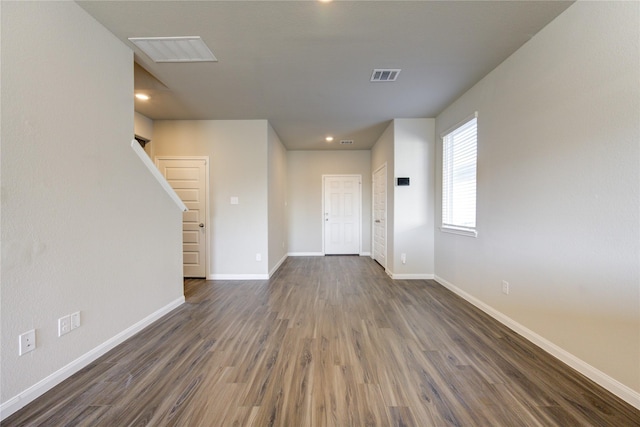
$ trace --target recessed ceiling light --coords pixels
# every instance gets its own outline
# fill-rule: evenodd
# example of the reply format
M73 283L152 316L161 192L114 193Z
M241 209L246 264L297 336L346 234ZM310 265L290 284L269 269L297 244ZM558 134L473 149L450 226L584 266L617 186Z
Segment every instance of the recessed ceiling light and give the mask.
M319 2L324 3L329 3L333 1L331 0L319 0Z
M139 93L137 94L135 94L135 96L137 99L144 100L149 100L149 96L145 94Z
M216 62L218 61L209 48L199 36L187 36L183 37L166 37L128 38L133 43L146 54L155 62L205 62L209 61Z
M324 139L328 142L332 142L334 138L332 136L328 136Z

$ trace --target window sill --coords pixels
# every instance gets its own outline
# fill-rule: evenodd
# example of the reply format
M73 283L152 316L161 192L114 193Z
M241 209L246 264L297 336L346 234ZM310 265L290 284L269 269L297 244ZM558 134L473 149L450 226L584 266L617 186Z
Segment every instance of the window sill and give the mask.
M471 237L476 238L477 236L477 230L468 228L441 225L440 230L443 232L454 234Z

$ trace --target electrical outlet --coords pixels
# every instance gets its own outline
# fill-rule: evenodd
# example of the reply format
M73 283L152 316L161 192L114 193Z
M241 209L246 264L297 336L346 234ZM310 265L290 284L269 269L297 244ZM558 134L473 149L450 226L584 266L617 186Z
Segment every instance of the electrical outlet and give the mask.
M402 264L406 264L406 253L402 253L401 256L401 260Z
M71 316L67 315L58 319L58 336L60 337L70 332L71 330Z
M36 341L35 330L31 330L24 333L19 336L19 356L32 351L36 348Z
M79 327L80 327L81 322L80 317L80 312L75 312L70 315L71 317L71 322L70 329L73 330Z
M503 280L502 283L502 292L507 295L509 294L510 290L510 286L508 282Z
M262 261L262 258L260 253L257 253L256 256L256 261Z

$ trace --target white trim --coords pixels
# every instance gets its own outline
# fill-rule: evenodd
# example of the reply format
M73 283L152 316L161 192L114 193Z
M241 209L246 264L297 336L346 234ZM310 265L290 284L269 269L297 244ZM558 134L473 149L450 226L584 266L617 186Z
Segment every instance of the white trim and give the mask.
M449 225L441 225L440 231L447 233L465 236L472 237L476 238L478 234L476 229L462 227Z
M290 252L289 251L288 256L295 257L300 257L319 256L324 256L324 253L322 252Z
M272 269L269 273L269 277L270 279L273 275L279 268L284 262L288 257L288 256L286 253L282 258Z
M0 421L11 415L85 367L97 359L136 334L163 316L181 305L185 302L184 296L181 296L113 337L53 373L0 405Z
M358 255L361 256L370 257L372 256L371 252L362 252Z
M387 162L385 162L377 168L372 174L372 183L371 190L372 188L371 201L372 204L371 209L371 258L375 260L375 208L375 176L380 170L384 169L384 176L383 180L384 184L385 214L384 232L385 236L384 255L384 261L387 265L388 255L388 221L387 223L388 215L388 175ZM384 267L386 270L386 264Z
M477 119L478 117L478 113L476 110L475 112L468 116L464 119L451 126L444 131L440 133L440 138L443 139L448 134L475 118Z
M140 145L136 139L133 139L131 143L131 147L161 186L169 196L183 212L189 211L188 209L158 169L153 163L142 147Z
M395 280L433 280L434 278L434 274L395 274L391 273L391 278Z
M502 313L444 279L436 275L435 280L443 286L466 300L489 315L556 358L568 365L628 403L638 409L640 409L640 393L623 384L596 368L548 340L534 332Z
M238 281L243 280L269 280L269 274L211 274L207 276L207 280L229 280L233 281L238 280Z

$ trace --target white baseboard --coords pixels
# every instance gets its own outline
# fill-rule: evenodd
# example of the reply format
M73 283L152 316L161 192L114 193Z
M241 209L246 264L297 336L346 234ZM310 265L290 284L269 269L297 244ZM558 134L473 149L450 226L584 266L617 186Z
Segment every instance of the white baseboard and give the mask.
M294 257L315 256L324 256L326 255L322 252L292 252L288 253L288 256ZM366 256L371 257L371 253L369 252L363 252L357 255L362 256Z
M272 269L268 274L210 274L207 276L207 280L268 280L282 264L287 258L291 254L285 254L282 258Z
M640 393L623 384L560 347L534 332L502 313L444 279L438 276L434 276L436 281L503 324L530 341L548 353L571 367L620 398L636 408L640 410Z
M286 253L282 258L273 268L269 273L269 277L270 279L273 275L279 268L284 262L288 257L288 256Z
M402 280L416 280L420 279L425 280L430 280L434 279L434 274L395 274L391 273L390 277L393 279Z
M184 295L156 311L73 361L0 405L0 421L11 415L88 365L109 351L133 336L140 331L185 302Z
M269 280L269 274L210 274L207 278L207 280Z

